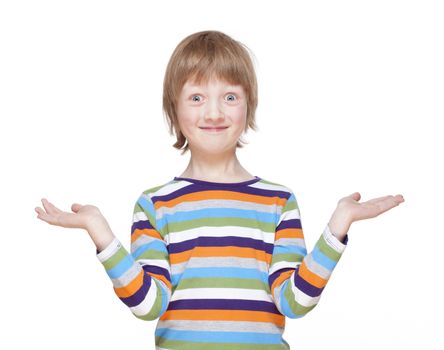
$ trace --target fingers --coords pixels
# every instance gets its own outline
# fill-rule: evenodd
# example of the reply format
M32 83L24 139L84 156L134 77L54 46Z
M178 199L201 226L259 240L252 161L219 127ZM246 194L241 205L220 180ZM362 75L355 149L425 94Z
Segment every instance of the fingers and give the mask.
M73 203L71 207L71 210L76 213L79 211L82 206L83 205L81 205L77 203Z
M44 198L42 198L42 202L45 209L49 214L54 215L60 212L61 210L56 207L50 202L48 201Z
M34 208L38 214L38 218L39 218L48 223L53 225L57 225L57 217L61 211L61 210L56 207L50 202L47 199L43 198L41 200L44 208L46 212L39 207Z
M37 218L38 218L50 224L54 224L55 222L52 216L46 213L42 208L38 207L36 207L35 210L38 214Z
M402 195L392 196L394 195L388 195L386 196L378 197L362 203L358 204L356 208L358 208L354 216L356 221L359 220L371 218L378 216L383 213L397 206L404 201Z
M363 203L367 203L371 204L376 203L380 201L386 200L390 198L395 200L395 201L400 203L405 201L403 196L400 194L395 195L397 196L389 195L379 197L369 200Z
M401 203L405 201L404 197L400 194L398 194L394 197L398 199L399 203Z
M350 197L352 197L354 200L359 201L361 198L361 194L359 192L355 192L351 194Z
M378 201L374 203L374 204L378 206L380 213L383 213L399 205L403 200L403 197L402 200L398 197L392 196L394 195L390 195L384 197Z
M39 207L35 207L35 210L38 214L38 216L42 216L46 213Z
M381 201L385 200L390 197L391 197L389 194L388 196L384 196L375 198L367 201L363 203L365 203L372 204L377 203Z

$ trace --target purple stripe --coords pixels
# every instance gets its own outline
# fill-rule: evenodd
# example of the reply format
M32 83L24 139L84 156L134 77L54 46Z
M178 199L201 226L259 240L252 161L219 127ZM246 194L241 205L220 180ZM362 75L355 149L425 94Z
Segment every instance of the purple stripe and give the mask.
M251 187L247 186L243 187L223 187L209 186L209 187L193 184L189 185L171 193L164 195L160 195L151 197L154 204L158 201L169 201L181 196L188 194L202 192L200 191L215 190L220 190L233 191L239 193L251 194L266 197L271 197L288 198L289 196L288 192L282 191L270 190Z
M284 220L280 223L276 229L276 231L278 230L290 228L302 228L300 219L291 219L289 220Z
M297 288L306 294L312 297L316 297L320 295L322 292L324 288L316 288L318 287L312 285L306 281L296 272L294 276L294 278L293 282L296 287ZM299 270L299 266L298 265L297 270Z
M184 180L201 186L214 187L222 187L226 188L239 187L249 185L260 181L261 177L255 176L255 178L241 182L228 183L220 182L214 182L202 180L194 179L186 177L174 177L173 181L179 181Z
M261 240L258 240L246 237L239 237L228 236L224 237L200 237L178 243L170 243L168 247L169 253L178 253L186 251L191 250L197 246L202 247L218 247L231 246L253 248L257 250L264 251L267 253L272 254L274 244L267 243Z
M135 229L154 229L154 228L151 224L149 220L140 220L142 221L134 222L133 223L131 228L131 232L134 233Z
M145 298L148 292L152 282L152 280L151 276L144 272L143 283L141 287L136 293L129 297L122 297L119 299L129 307L132 307L140 304Z
M211 309L224 310L242 310L259 311L263 311L271 313L280 314L280 313L273 302L269 302L257 300L233 299L183 299L181 300L171 301L168 306L168 310L181 310L185 309L196 310L207 310Z
M269 275L269 277L268 279L270 288L276 279L283 273L289 271L293 271L296 269L292 268L283 268L274 272L273 274ZM281 283L282 284L284 281L281 282Z
M171 277L169 271L166 269L158 266L152 265L143 265L143 267L142 267L145 272L148 272L153 273L159 275L163 275L167 280L171 282Z

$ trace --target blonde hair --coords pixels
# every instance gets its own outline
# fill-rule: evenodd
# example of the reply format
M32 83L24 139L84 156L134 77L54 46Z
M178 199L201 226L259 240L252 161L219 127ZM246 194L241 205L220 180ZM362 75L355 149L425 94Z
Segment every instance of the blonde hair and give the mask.
M255 119L255 113L258 102L257 80L252 60L249 54L249 47L219 31L208 30L195 33L188 36L181 41L175 49L167 65L163 87L163 112L169 126L170 135L176 134L177 141L172 146L185 153L189 148L186 138L181 132L176 111L178 98L183 86L189 79L199 84L206 83L213 77L226 81L231 84L239 84L244 88L247 99L247 114L245 132L250 128L256 131L258 129ZM242 148L246 142L241 138L237 141L236 148Z

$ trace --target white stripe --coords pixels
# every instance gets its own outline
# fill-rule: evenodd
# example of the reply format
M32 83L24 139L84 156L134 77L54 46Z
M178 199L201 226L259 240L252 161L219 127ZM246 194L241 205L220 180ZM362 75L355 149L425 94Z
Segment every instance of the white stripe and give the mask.
M272 301L270 294L263 290L246 289L238 288L190 288L181 290L176 289L172 297L171 301L177 300L188 299L243 299L247 300Z
M318 303L319 300L321 295L317 297L312 297L306 294L295 286L292 278L290 278L289 283L291 283L291 287L293 292L295 296L295 300L301 305L307 307L311 306Z
M219 237L232 236L250 238L262 241L272 244L274 244L275 232L266 232L261 230L257 228L233 226L224 226L220 227L212 226L202 226L194 228L188 230L172 232L169 233L169 243L178 243L203 236L208 237Z
M329 245L330 246L339 253L343 253L347 245L346 245L340 241L339 240L339 239L332 234L329 228L328 224L327 224L323 232L323 235L325 239Z
M133 222L143 221L147 221L148 219L148 218L144 211L138 211L140 212L135 212L133 215Z
M301 264L301 262L279 261L281 262L274 263L271 267L270 265L269 274L270 275L271 275L278 270L281 269L291 268L296 269L297 266Z
M171 264L171 271L172 275L178 275L182 272L189 268L202 268L200 267L210 268L214 267L218 268L222 268L237 267L249 269L256 269L263 273L268 273L268 265L266 262L258 260L254 258L248 258L227 256L223 257L212 256L208 257L193 257L191 261L186 261L179 263L175 264Z
M171 274L170 266L168 262L168 261L161 259L138 259L137 262L141 264L141 266L147 265L161 267L167 269L170 273Z
M287 192L291 193L292 191L289 187L279 184L269 184L258 182L255 183L250 185L250 187L254 187L254 188L270 190L275 191L280 191ZM262 179L265 181L266 181L266 179Z
M114 238L102 251L95 255L97 256L97 257L102 263L108 259L113 255L120 249L121 245L120 240L116 237L114 237Z
M149 312L152 308L156 300L157 290L157 285L154 280L154 278L153 278L149 289L144 299L139 305L132 307L130 307L131 312L135 315L138 316L143 316L149 313Z
M294 209L287 211L286 212L281 214L277 226L284 220L299 219L301 219L300 214L300 212L298 208L294 208Z
M191 183L184 181L180 181L175 183L171 182L172 183L167 183L160 187L157 191L149 193L151 197L156 196L163 196L168 195L172 193L190 185Z

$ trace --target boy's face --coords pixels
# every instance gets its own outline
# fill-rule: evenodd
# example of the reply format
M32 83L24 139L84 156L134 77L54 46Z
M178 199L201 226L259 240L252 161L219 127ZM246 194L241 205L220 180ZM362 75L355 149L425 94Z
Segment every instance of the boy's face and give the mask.
M235 150L237 142L245 129L247 113L247 104L245 91L241 85L233 85L221 80L216 79L212 79L206 84L202 84L198 85L189 80L184 85L178 99L177 110L178 121L182 132L187 139L191 151L196 151L214 154Z

